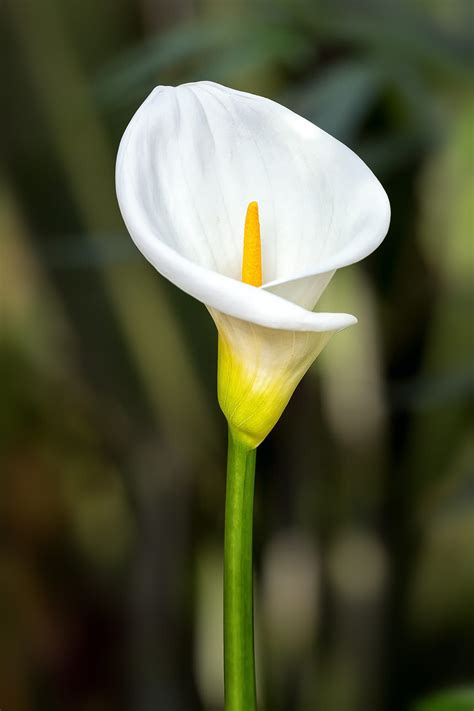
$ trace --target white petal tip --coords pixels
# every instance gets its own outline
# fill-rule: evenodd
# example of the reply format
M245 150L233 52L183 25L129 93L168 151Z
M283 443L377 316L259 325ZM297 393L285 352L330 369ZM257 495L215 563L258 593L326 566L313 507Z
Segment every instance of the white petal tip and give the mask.
M327 313L309 312L308 317L307 328L301 327L297 330L304 330L320 332L327 332L331 331L336 333L345 329L358 323L358 319L354 315L343 313Z

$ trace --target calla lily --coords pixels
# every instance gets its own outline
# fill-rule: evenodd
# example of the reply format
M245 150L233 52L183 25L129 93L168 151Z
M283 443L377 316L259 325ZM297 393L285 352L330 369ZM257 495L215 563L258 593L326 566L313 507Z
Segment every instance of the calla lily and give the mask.
M174 87L157 86L135 114L123 136L118 155L116 177L118 199L126 226L139 249L162 275L207 306L219 331L218 387L220 404L233 432L249 447L255 448L274 426L302 376L335 332L358 322L352 314L313 312L314 307L336 270L365 258L381 243L389 227L390 209L386 193L372 172L351 150L308 121L273 101L208 82L200 82ZM254 227L258 223L259 248L251 247L249 260L261 257L259 284L242 282L243 237L247 208L254 203Z

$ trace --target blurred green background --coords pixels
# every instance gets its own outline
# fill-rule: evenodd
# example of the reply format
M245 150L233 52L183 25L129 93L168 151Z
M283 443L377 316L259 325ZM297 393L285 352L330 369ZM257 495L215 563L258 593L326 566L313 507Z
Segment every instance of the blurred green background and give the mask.
M325 308L356 313L361 323L335 337L300 385L280 422L259 451L255 523L258 666L262 711L466 711L474 707L469 687L474 681L474 447L472 410L474 177L473 2L469 0L8 0L2 6L4 164L0 177L2 339L0 351L1 404L0 515L0 708L4 711L218 711L222 709L221 608L225 427L215 396L216 336L206 309L165 282L135 249L121 221L114 194L114 159L120 137L130 117L154 85L207 79L275 98L338 137L361 155L387 188L394 216L387 241L365 263L337 273L324 298Z

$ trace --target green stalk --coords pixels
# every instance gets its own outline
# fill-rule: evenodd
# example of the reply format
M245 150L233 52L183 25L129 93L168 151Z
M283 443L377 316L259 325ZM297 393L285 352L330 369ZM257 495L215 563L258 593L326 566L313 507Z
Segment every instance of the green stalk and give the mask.
M253 610L253 554L252 549L253 527L253 507L256 449L251 449L240 441L233 431L229 429L226 505L225 516L224 585L224 666L225 688L225 711L253 711L257 710L254 652Z

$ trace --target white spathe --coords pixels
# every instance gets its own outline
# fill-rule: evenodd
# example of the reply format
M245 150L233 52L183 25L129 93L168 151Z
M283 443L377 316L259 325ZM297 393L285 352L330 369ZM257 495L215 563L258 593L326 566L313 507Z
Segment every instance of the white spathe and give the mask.
M341 313L314 313L312 309L336 270L364 258L378 246L386 234L391 214L386 192L366 165L348 148L311 123L273 101L206 81L174 87L156 87L138 110L125 131L119 150L116 175L118 199L124 220L135 243L156 269L173 283L207 305L232 358L249 377L245 395L230 397L230 405L223 406L223 387L229 402L229 383L221 383L224 373L219 374L220 402L232 426L238 429L240 420L252 421L252 391L258 383L267 390L283 379L291 380L293 389L282 398L286 402L300 378L333 333L357 322L354 316ZM243 232L246 209L251 200L259 203L262 243L263 286L259 289L241 282ZM259 390L259 403L266 395ZM226 357L226 369L233 367ZM288 349L289 339L295 353Z

